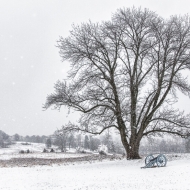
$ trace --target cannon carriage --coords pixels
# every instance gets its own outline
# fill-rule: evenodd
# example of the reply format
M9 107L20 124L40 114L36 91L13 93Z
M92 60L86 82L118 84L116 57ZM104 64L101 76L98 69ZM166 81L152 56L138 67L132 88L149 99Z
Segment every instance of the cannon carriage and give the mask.
M165 167L167 163L167 160L165 156L166 155L160 154L156 157L155 157L151 154L149 155L145 158L145 166L140 168L148 168L157 167L155 166L160 167Z

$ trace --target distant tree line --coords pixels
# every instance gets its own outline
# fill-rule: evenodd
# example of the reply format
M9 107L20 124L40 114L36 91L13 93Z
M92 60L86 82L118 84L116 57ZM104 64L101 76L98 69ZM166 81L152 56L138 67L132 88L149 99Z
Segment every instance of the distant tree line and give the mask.
M48 136L42 135L43 136L36 135L28 136L28 135L24 137L23 140L24 141L28 142L41 143L45 143L47 138L48 138Z
M79 150L92 151L97 151L100 145L106 145L109 153L116 153L123 154L124 150L119 138L115 137L111 133L107 132L103 134L98 136L92 135L88 135L84 133L73 132L65 133L64 130L56 130L53 135L48 136L42 135L43 136L36 135L28 136L23 136L16 134L11 136L5 133L4 131L0 130L0 148L5 148L7 147L16 141L19 141L35 143L44 143L48 149L53 146L51 145L57 146L61 152L65 152L71 148ZM141 143L140 150L141 155L153 153L190 153L190 138L182 139L177 137L169 138L151 138L149 137Z
M108 132L102 135L98 136L89 135L81 133L73 133L75 132L66 133L63 131L55 131L55 133L46 140L46 144L58 146L61 151L62 152L66 152L68 149L73 148L77 149L78 148L84 150L94 151L98 150L99 146L102 144L107 146L109 154L110 153L117 153L122 154L125 152L123 147L119 139ZM185 139L177 137L167 138L150 138L150 137L145 140L142 143L140 147L140 153L141 155L153 153L190 153L190 138Z
M190 153L190 138L186 139L178 138L179 137L175 137L171 138L163 138L149 138L144 142L141 144L140 148L140 152L141 154L160 153Z
M22 136L16 133L17 134L15 134L12 136L11 137L12 140L15 141L24 141L28 142L41 143L45 143L47 138L49 137L44 135L41 136L37 135L27 136L29 135L23 136Z
M43 135L41 136L37 135L27 136L29 135L25 136L22 136L16 133L17 134L12 135L12 136L7 134L1 130L0 131L0 148L5 148L11 144L16 141L30 142L37 143L45 143L48 137L48 136Z
M52 142L52 144L58 146L61 151L62 152L66 152L68 148L69 149L73 148L76 149L81 150L83 149L92 151L97 150L101 142L99 138L95 136L91 136L79 133L73 133L75 132L67 133L58 131L54 131L56 132L51 136Z
M72 148L76 149L80 151L97 151L100 146L102 144L107 146L109 154L110 153L121 153L121 155L124 151L123 147L119 139L114 139L112 135L108 133L103 134L100 136L90 135L84 134L86 133L70 132L66 132L63 130L56 130L53 135L49 136L46 140L46 147L49 148L53 145L58 146L61 152L65 152L70 149Z

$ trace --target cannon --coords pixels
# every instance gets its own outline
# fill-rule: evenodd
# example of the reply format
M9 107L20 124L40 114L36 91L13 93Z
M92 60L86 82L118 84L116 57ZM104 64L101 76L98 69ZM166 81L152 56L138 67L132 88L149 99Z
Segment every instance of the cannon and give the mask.
M148 168L157 167L155 166L160 167L165 167L167 163L167 160L165 156L166 155L160 154L156 157L155 157L151 154L147 156L145 160L145 166L140 168Z

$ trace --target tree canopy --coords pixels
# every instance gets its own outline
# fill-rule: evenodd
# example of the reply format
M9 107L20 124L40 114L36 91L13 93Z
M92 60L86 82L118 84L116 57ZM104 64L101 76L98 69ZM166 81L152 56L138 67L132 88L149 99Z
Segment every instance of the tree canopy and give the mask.
M183 75L183 71L190 69L190 20L189 16L172 16L168 19L163 19L155 13L147 9L135 8L128 8L124 9L120 9L112 16L111 20L100 23L83 23L80 25L74 25L68 37L60 37L57 45L60 51L60 55L63 61L68 60L72 66L66 81L58 81L55 85L55 92L47 96L46 102L44 106L46 109L53 105L57 110L64 106L81 113L81 117L78 125L74 124L69 124L64 128L67 130L80 130L95 134L100 134L105 130L112 127L118 130L129 159L139 158L139 145L142 138L146 136L166 133L186 137L189 135L189 116L180 111L173 106L178 99L178 91L190 97L190 86L187 78Z

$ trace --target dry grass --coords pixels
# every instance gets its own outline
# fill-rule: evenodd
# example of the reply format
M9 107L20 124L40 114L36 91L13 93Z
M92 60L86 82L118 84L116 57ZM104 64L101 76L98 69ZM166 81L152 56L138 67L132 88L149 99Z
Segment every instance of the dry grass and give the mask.
M42 165L64 164L68 164L78 162L86 162L101 161L107 159L107 160L122 159L122 157L117 155L105 155L103 156L91 154L87 154L82 157L80 155L80 157L62 158L43 158L27 157L14 158L7 160L0 160L0 167L30 167L39 165L44 166Z

